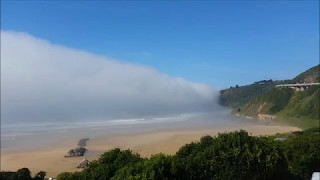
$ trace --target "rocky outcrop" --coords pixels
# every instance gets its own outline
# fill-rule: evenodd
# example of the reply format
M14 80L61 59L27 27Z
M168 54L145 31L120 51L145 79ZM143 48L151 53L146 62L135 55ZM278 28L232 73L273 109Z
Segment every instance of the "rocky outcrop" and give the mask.
M71 149L68 151L67 155L64 156L66 157L76 157L83 156L86 151L86 148L82 147L77 147L79 148Z
M268 119L272 120L276 118L276 116L267 114L258 114L259 121L260 120L264 120Z
M88 167L90 162L86 159L83 159L79 164L77 167L78 168L84 168Z
M83 138L82 140L81 138L77 144L79 147L72 149L69 150L65 156L66 157L75 157L84 156L84 152L85 153L87 149L85 148L86 144L89 139L90 138Z

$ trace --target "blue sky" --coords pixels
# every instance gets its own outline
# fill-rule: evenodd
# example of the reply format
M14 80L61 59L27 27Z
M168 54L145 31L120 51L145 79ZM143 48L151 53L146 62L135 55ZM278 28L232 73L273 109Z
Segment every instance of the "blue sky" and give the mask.
M167 1L161 2L117 2L113 1L103 2L99 1L93 2L60 2L44 2L2 1L1 8L1 29L8 31L22 31L39 38L46 39L53 43L86 51L123 61L150 66L161 72L169 75L183 78L190 81L205 83L217 88L225 88L236 84L243 85L262 79L288 79L319 63L319 1L286 1L278 2L256 1L252 2L248 1L239 2L231 1L226 2L218 1L210 2L206 1L200 2L171 2Z

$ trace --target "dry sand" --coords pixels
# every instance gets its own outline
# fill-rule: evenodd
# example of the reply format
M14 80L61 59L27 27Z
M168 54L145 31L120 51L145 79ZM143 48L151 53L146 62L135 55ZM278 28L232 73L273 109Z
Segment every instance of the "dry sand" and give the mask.
M85 156L88 160L98 159L100 153L116 147L119 147L123 149L131 149L135 152L139 153L143 156L147 157L160 152L168 154L173 154L182 146L193 141L198 141L203 135L216 135L220 132L228 132L243 129L256 136L263 135L268 135L296 131L301 130L296 127L272 125L273 126L261 125L246 126L243 127L217 128L181 129L166 131L160 131L137 134L111 135L95 138L88 141L87 146L89 154ZM29 168L33 174L41 170L46 171L48 177L53 177L62 172L66 172L80 171L75 166L85 157L66 158L63 157L69 149L74 147L79 139L77 140L67 140L51 146L37 150L11 153L7 152L1 154L1 169L2 171L6 170L15 171L20 168L25 167Z

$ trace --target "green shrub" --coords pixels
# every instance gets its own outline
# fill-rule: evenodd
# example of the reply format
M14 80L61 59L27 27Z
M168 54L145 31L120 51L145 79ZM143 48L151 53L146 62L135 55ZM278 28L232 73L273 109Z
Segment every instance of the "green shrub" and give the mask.
M288 167L293 177L300 179L310 179L312 172L320 172L320 135L319 128L315 128L299 133L298 135L291 138L284 142L284 151L287 157Z
M129 150L121 150L117 148L104 153L99 159L90 163L89 167L80 172L68 173L70 172L64 172L58 175L57 180L106 180L110 179L115 180L121 179L132 180L188 180L227 179L301 179L310 179L312 172L316 171L320 171L320 131L318 127L304 131L268 137L258 137L250 136L247 132L242 130L237 132L219 134L217 137L205 136L198 142L193 142L180 148L178 152L174 155L157 154L147 158L143 158ZM4 180L17 180L22 179L26 180L31 179L30 172L27 168L23 168L15 172L0 172L0 178ZM33 179L40 179L45 176L45 172L39 172ZM286 136L288 140L282 141L275 141L273 137L279 137Z

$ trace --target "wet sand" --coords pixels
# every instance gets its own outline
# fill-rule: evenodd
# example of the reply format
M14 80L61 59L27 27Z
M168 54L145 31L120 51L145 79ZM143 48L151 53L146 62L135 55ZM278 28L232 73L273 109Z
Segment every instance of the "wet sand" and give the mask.
M39 171L46 171L48 177L54 177L63 172L69 172L80 171L76 167L79 162L84 158L86 158L91 161L92 160L98 159L101 153L113 148L118 147L124 149L130 149L145 157L158 153L173 154L182 146L193 141L198 141L203 135L210 135L214 136L220 133L234 131L242 129L246 130L254 136L267 135L296 131L300 130L299 128L290 126L268 125L258 125L249 125L235 127L215 128L199 128L187 129L165 130L143 133L116 135L112 135L102 136L88 140L87 145L88 152L84 157L66 158L64 156L68 150L75 147L79 139L70 140L66 140L50 146L36 150L30 150L15 152L2 152L1 157L1 170L4 171L8 170L15 171L20 168L27 167L34 174Z

